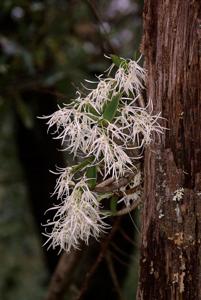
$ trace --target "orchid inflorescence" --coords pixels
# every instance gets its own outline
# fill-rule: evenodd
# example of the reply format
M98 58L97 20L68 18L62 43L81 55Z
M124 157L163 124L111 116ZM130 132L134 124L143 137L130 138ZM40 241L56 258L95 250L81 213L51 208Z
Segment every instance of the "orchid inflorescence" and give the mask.
M45 225L51 227L51 231L46 230L47 242L54 248L59 246L61 250L69 251L73 248L79 248L81 240L87 244L91 236L98 239L101 233L106 231L109 227L104 220L110 213L103 210L100 200L113 196L110 194L96 192L97 178L98 173L103 180L110 178L116 182L123 177L136 172L138 177L140 173L137 166L142 155L144 147L154 141L156 134L160 137L163 132L163 127L159 124L160 114L152 114L152 103L150 99L147 105L142 105L142 94L145 87L146 71L136 61L120 58L116 56L111 56L112 64L105 75L97 76L97 82L87 81L91 85L96 85L95 88L87 88L88 94L87 96L77 92L77 97L70 104L66 104L51 115L47 117L49 129L54 129L55 139L59 139L63 148L79 159L80 163L64 168L58 168L55 174L59 174L54 191L60 203L49 209L56 211L53 221ZM122 198L116 202L123 202L127 207L140 196L139 191L133 195L127 195L125 185Z

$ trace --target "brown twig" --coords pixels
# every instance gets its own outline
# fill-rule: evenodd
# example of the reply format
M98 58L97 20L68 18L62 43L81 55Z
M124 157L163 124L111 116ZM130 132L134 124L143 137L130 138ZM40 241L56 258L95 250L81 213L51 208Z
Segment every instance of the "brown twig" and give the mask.
M121 216L127 214L131 212L141 203L141 199L140 198L136 200L135 201L132 205L131 205L120 210L115 213L114 216Z
M111 230L109 234L101 244L101 248L98 256L94 263L89 270L86 275L83 283L79 293L75 300L81 300L87 289L89 285L90 281L98 267L106 253L111 240L116 232L119 226L121 218L120 217L116 219Z
M123 237L124 238L130 243L136 247L138 246L138 244L132 240L132 238L128 236L124 230L120 228L119 232L120 232Z
M117 293L118 293L119 297L120 300L123 300L124 298L119 284L117 276L115 271L114 266L110 253L108 252L106 255L106 259L108 268L113 282L115 288Z
M115 252L124 257L130 259L131 257L131 255L124 251L119 247L118 247L116 243L111 243L112 249L113 250L115 250Z
M115 261L117 261L121 264L127 268L129 267L129 262L126 262L120 258L119 258L118 254L117 256L114 252L111 252L111 256L115 259L117 260Z
M101 36L107 43L110 52L111 51L114 55L116 52L116 51L110 40L110 38L108 34L107 30L104 25L104 23L98 11L98 9L95 4L94 1L90 0L85 0L85 1L89 7L93 14L95 18L99 24L102 29L102 32L100 32Z
M72 273L74 270L76 265L79 261L79 256L80 258L81 252L79 251L74 251L69 254L65 253L63 253L59 261L55 271L51 279L48 290L45 300L62 300L64 296L65 291L70 282L72 278Z
M108 192L112 192L117 190L124 186L125 186L134 178L135 174L136 173L130 173L128 176L122 177L118 180L116 182L114 178L110 178L96 185L94 191L102 193L101 192L107 193Z

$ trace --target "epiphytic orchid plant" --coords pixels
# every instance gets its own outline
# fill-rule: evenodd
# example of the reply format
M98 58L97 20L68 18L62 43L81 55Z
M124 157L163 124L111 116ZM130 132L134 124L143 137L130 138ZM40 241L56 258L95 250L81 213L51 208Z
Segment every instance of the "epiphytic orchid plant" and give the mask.
M105 220L108 215L120 214L129 211L139 203L140 195L140 189L135 189L141 184L141 172L139 166L144 147L154 141L156 135L160 136L164 128L159 124L160 114L152 115L152 104L150 99L145 107L142 93L145 88L146 71L135 61L125 59L112 55L112 64L105 75L97 76L97 82L87 81L96 88L87 88L88 95L84 96L77 91L77 98L70 104L66 104L51 115L47 117L49 129L54 129L55 138L60 140L63 148L80 160L78 164L57 169L58 177L54 192L57 196L59 203L51 208L55 213L54 219L45 226L51 228L50 232L46 229L47 243L54 248L58 246L67 252L74 248L79 248L81 240L88 244L90 236L98 239L101 233L106 231L109 227ZM110 212L103 209L102 200L107 198L113 202L113 208ZM117 211L117 202L125 206L121 211ZM113 195L119 193L119 197ZM114 213L114 201L116 202ZM97 178L102 178L100 182Z

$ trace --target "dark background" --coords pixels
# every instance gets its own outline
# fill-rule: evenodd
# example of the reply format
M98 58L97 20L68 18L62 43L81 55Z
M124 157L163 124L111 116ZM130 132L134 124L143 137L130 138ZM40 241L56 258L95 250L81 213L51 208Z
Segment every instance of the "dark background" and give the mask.
M15 0L2 0L0 4L0 166L0 300L31 300L44 299L49 285L50 279L59 258L57 251L48 250L42 246L45 241L42 233L45 229L41 226L47 221L44 212L57 200L49 197L53 190L56 178L48 170L55 170L55 165L64 166L66 161L72 159L67 155L58 151L59 145L47 133L45 121L36 117L50 114L57 109L57 104L61 105L65 102L69 102L85 78L90 79L104 71L108 66L108 60L104 58L104 54L114 53L124 57L133 58L139 47L141 36L143 1L139 0L79 1L49 0L43 1ZM124 300L135 299L135 294L137 279L138 252L137 247L138 232L129 217L124 217L120 223L120 227L109 246L107 259L104 258L94 274L83 299L119 299ZM86 273L94 262L100 250L100 243L91 241L89 248L84 247L77 264L74 275L66 287L65 299L74 299L81 288ZM115 277L111 269L111 264L114 269Z

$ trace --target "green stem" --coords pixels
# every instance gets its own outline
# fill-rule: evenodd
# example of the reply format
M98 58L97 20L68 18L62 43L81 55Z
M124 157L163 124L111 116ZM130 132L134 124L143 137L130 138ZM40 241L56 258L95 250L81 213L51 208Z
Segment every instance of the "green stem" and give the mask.
M95 159L94 156L90 156L92 157L89 157L81 162L81 163L72 167L72 171L75 175L75 173L80 171L88 165L92 163L94 160Z

